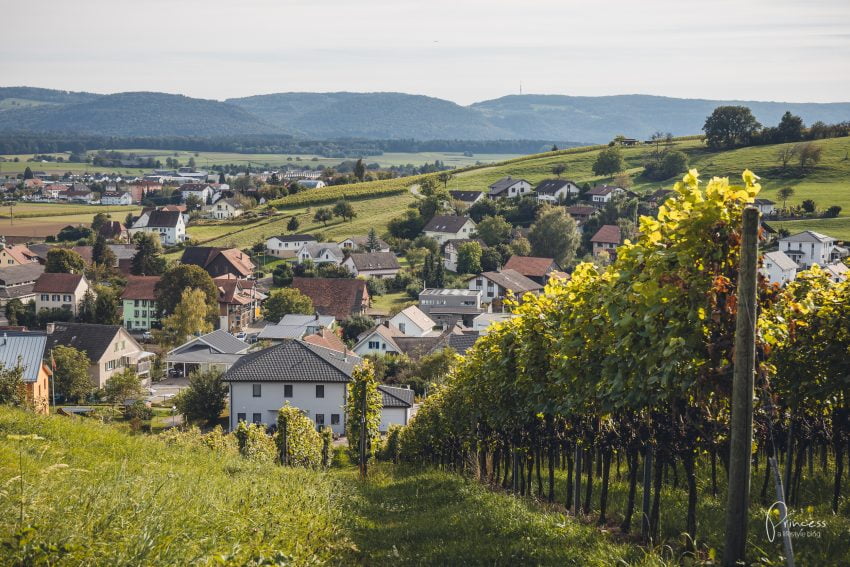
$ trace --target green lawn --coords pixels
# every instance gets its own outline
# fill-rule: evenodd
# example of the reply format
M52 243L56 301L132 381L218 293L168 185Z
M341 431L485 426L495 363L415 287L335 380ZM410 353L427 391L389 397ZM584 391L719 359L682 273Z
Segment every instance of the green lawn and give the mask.
M390 313L395 310L400 310L406 307L407 305L415 303L415 301L410 299L406 292L401 291L372 297L372 308L378 310Z

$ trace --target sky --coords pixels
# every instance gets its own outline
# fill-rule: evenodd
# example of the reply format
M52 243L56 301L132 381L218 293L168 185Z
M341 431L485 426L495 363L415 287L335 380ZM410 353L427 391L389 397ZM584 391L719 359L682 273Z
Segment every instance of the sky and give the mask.
M0 86L28 86L107 93L130 91L158 91L219 100L273 92L394 91L434 96L465 104L520 93L575 95L650 94L690 98L827 102L850 101L850 0L606 0L176 0L6 0L0 44Z

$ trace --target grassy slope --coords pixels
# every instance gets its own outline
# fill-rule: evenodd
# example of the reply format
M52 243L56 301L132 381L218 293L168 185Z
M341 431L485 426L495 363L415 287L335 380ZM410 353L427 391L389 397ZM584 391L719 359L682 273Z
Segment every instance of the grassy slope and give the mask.
M638 548L613 543L593 527L576 524L562 515L543 513L539 508L448 473L409 471L388 465L373 466L368 484L361 484L350 465L326 473L251 463L236 455L174 446L148 436L132 436L92 420L37 416L0 407L0 540L9 541L20 526L19 447L23 447L24 524L35 530L25 550L0 546L0 564L35 564L39 548L56 563L72 565L134 565L243 564L287 557L293 565L362 563L372 565L471 564L492 565L540 564L612 566L622 559L632 564L659 564ZM7 434L35 434L45 440L14 441ZM68 545L64 553L49 546Z

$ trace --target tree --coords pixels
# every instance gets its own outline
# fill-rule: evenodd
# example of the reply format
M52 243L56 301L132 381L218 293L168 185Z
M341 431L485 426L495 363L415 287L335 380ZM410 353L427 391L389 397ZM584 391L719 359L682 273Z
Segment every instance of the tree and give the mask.
M24 171L23 178L25 180L33 179L34 175L30 167L28 166L27 166Z
M567 266L573 259L580 243L581 239L574 219L570 216L560 207L548 207L542 210L538 218L532 226L528 236L532 249L533 256L553 258L560 266Z
M759 130L761 126L752 114L751 110L747 107L741 106L721 106L716 108L706 120L703 129L706 135L707 144L713 148L727 148L749 144L754 134Z
M222 170L219 175L218 182L220 184L224 184L226 183L226 179L225 174Z
M559 163L552 166L551 171L558 179L566 170L566 165L562 163Z
M185 203L187 212L197 211L202 209L205 204L203 200L197 195L191 194L186 199Z
M502 264L502 256L495 247L489 247L482 250L481 261L481 267L482 271L498 271Z
M136 218L132 211L128 212L126 216L125 215L124 225L127 229L131 228L136 219Z
M787 207L787 200L794 195L795 192L793 188L789 187L783 187L777 191L777 196L783 203L783 209Z
M778 149L776 156L777 161L779 162L783 170L787 169L787 167L791 160L795 158L799 150L799 145L783 145Z
M447 171L443 171L438 174L437 178L440 182L444 184L444 189L446 189L449 181L454 177L453 174Z
M287 287L291 285L294 274L292 266L289 262L284 261L275 267L272 274L273 282L274 285L280 287Z
M478 224L476 228L476 236L485 242L488 246L492 246L509 241L511 236L512 228L511 224L506 221L504 217L498 216L489 216L482 219Z
M45 267L45 272L50 273L84 273L86 265L85 262L81 256L72 250L64 248L53 248L48 252Z
M142 393L142 387L140 378L132 368L127 368L112 375L107 381L104 387L104 396L111 404L116 405Z
M792 114L787 110L783 115L776 129L778 139L777 142L797 142L802 139L804 126L802 118Z
M7 405L15 407L24 407L30 405L31 401L28 398L26 386L23 380L23 367L19 365L11 368L6 368L0 362L0 405Z
M155 234L142 232L137 234L134 239L136 244L136 252L132 259L130 272L134 275L145 275L150 276L161 275L166 271L167 262L165 258L161 256L162 249L159 237Z
M5 315L10 326L37 326L35 314L35 302L29 302L25 304L18 298L13 298L6 303L5 310Z
M53 348L51 352L52 362L54 366L54 381L56 393L61 399L79 401L85 399L93 389L89 372L91 362L86 353L73 347L60 345Z
M340 200L334 205L333 210L333 215L340 217L344 220L351 220L357 215L353 207L348 201L344 200Z
M614 146L601 151L598 155L592 166L592 170L595 175L602 175L606 176L615 174L621 171L625 168L625 163L619 147Z
M205 296L199 302L206 310L206 317L208 321L213 322L217 320L219 311L217 287L208 273L200 267L195 265L179 264L167 270L162 276L155 288L155 293L158 315L161 319L172 314L182 299L183 292L188 289L200 289Z
M191 372L188 378L189 384L174 399L175 405L180 414L184 416L187 422L202 422L208 424L212 424L216 422L221 414L227 406L228 386L222 380L221 372L214 370L205 372Z
M661 179L668 179L678 175L687 171L688 167L688 157L684 152L678 151L673 151L667 153L661 160L659 171L662 176Z
M804 211L808 213L814 213L816 209L816 204L814 200L810 199L802 200L801 206Z
M118 300L114 291L105 287L101 287L97 296L95 303L95 307L94 311L95 321L99 324L109 325L120 324L121 320L119 313Z
M104 263L104 258L106 251L112 251L108 248L106 238L102 234L98 234L95 240L94 244L92 248L92 261L99 264ZM114 253L113 256L114 259Z
M83 296L78 309L77 321L84 323L96 323L97 321L95 312L96 310L96 299L95 295L91 289L87 289Z
M366 173L366 168L363 162L362 158L357 160L354 166L353 171L355 177L361 182L363 181Z
M426 177L419 182L420 193L425 196L431 196L436 188L436 184L433 177Z
M161 319L161 329L154 331L154 335L158 343L162 345L166 350L181 344L190 337L194 335L201 335L212 331L213 327L210 321L206 295L203 290L195 288L184 288L179 297L179 302L170 315Z
M815 165L820 162L822 155L822 146L819 145L812 142L808 142L797 145L799 146L798 153L801 170L805 171L806 169Z
M300 225L299 221L298 221L297 217L293 216L289 219L289 220L287 224L287 230L291 232L293 232L297 231Z
M333 213L330 209L323 207L316 209L313 219L316 222L322 222L326 226L328 221L332 220L333 216Z
M268 321L278 322L287 314L311 314L315 312L311 298L302 293L300 290L293 288L273 289L263 305L263 318Z
M91 225L91 229L93 233L98 234L105 224L110 221L110 217L107 213L99 212L94 217Z
M375 227L371 227L368 234L366 243L365 247L367 252L378 252L381 246Z
M405 256L411 268L415 270L418 265L422 264L431 252L429 249L421 247L411 247L407 252Z
M509 246L512 254L519 256L529 256L531 253L531 245L528 239L523 236L519 236L512 241Z
M619 172L612 180L612 184L616 187L627 189L632 187L632 179L630 175L626 172Z
M479 274L482 270L481 262L482 252L481 246L477 241L472 241L461 244L458 249L457 272L460 274Z
M348 388L348 397L345 408L346 418L346 434L349 445L349 451L353 460L361 465L365 475L365 466L373 452L374 442L380 434L379 429L381 418L382 400L372 363L366 358L361 364L354 369L351 382ZM362 448L365 461L361 460L361 440L365 440L366 446Z
M375 326L375 321L370 317L363 315L355 315L346 319L340 323L343 335L343 339L351 343L355 342L359 335Z

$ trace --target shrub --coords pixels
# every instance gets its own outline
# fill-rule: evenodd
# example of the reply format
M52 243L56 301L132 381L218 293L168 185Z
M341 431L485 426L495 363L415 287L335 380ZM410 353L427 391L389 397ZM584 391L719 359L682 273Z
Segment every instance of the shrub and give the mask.
M331 428L325 425L320 432L322 444L321 455L321 466L326 469L332 465L334 455L332 443L333 443L333 433Z
M235 431L234 435L237 441L239 453L245 458L251 461L269 463L274 461L276 457L276 450L274 441L271 436L267 434L265 426L261 424L247 424L243 421L241 421Z
M274 437L280 464L291 466L316 467L323 466L323 442L312 421L299 409L292 406L287 402L278 412L277 423L277 431Z
M400 425L394 424L389 427L386 438L379 457L381 460L388 461L395 463L399 462L399 453L400 449L399 442L401 432L403 428Z
M133 403L124 409L124 415L126 419L131 420L136 419L144 421L150 420L153 416L153 410L145 404L143 400L138 400Z

